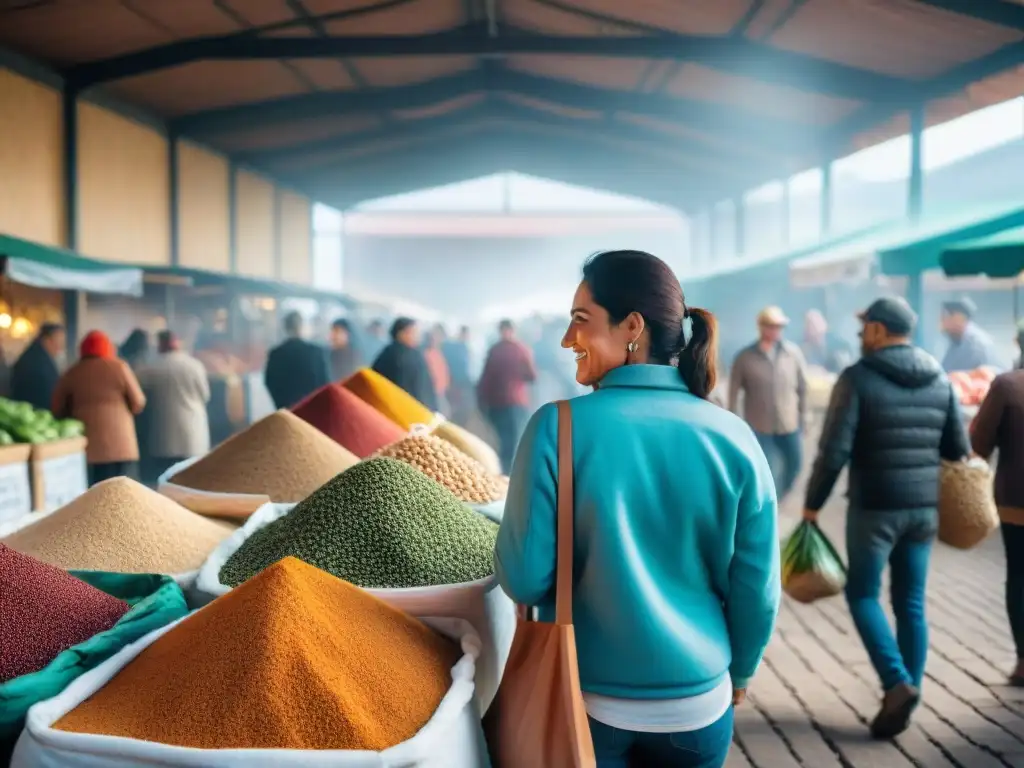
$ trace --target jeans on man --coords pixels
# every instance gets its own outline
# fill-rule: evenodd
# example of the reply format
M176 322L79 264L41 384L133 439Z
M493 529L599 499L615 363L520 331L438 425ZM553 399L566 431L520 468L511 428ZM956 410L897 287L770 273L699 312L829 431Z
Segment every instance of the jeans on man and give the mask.
M776 488L776 493L779 500L783 499L793 487L801 470L803 449L802 448L802 433L799 431L791 433L774 435L775 434L754 433L765 455L772 473Z
M936 510L868 511L851 508L848 512L846 526L848 574L845 592L854 623L885 691L903 682L920 688L924 674L928 647L928 630L925 614L926 588L930 556L938 525ZM880 602L882 575L887 563L890 568L890 597L896 624L895 636Z
M493 408L488 411L487 416L495 430L499 444L499 455L503 471L506 475L510 472L518 442L526 425L528 418L527 408L520 406L508 406L506 407Z
M647 766L654 768L722 768L725 764L731 746L734 726L734 712L731 708L714 724L698 730L675 733L642 733L617 729L590 718L590 726L594 744L597 768L628 768L632 766Z
M1006 579L1005 598L1007 612L1016 650L1018 660L1024 660L1024 526L1003 522L1001 528L1005 551L1006 569Z

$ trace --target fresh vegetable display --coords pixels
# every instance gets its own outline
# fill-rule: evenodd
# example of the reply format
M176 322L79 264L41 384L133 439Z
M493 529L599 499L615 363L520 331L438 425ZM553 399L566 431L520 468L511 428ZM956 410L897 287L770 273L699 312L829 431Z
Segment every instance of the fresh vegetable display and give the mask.
M956 371L948 374L952 386L960 401L961 405L968 406L980 405L986 397L992 382L998 373L996 369L987 366L983 366L971 371Z
M72 419L57 420L51 412L41 409L34 409L29 403L0 398L0 446L18 443L40 444L84 435L84 425L80 421Z

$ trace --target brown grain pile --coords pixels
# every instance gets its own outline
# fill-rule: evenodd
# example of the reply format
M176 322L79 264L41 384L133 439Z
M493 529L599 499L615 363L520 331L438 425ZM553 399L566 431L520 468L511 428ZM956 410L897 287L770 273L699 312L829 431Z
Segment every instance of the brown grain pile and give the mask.
M279 410L222 443L204 457L171 478L172 483L195 489L213 492L267 495L274 502L288 503L301 501L329 480L358 462L357 457L317 429L289 411Z
M198 569L215 547L234 530L233 526L196 515L173 501L128 478L117 477L98 484L68 504L36 523L5 538L2 543L17 551L59 568L131 573L178 574Z
M447 442L431 435L412 435L380 450L375 456L392 458L405 462L445 487L462 501L473 503L488 503L504 497L507 487L502 480L492 475L480 464Z
M452 684L451 670L460 656L458 647L420 622L354 586L294 558L285 558L195 613L154 641L104 686L53 724L56 730L114 736L201 749L385 750L411 738L427 724Z

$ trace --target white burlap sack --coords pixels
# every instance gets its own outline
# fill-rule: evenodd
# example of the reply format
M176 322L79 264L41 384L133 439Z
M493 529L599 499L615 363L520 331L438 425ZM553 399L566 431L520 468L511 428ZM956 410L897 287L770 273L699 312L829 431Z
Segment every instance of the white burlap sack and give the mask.
M993 494L993 471L983 459L973 459L967 462L942 462L940 474L940 489L938 514L939 522L938 539L946 544L959 549L969 549L980 543L999 527L998 511Z
M472 625L480 637L482 648L476 671L476 691L482 711L486 712L496 693L512 642L516 624L515 604L504 594L494 576L476 581L451 585L397 589L365 589L369 593L415 617L447 617L464 619ZM232 589L220 582L219 573L224 564L253 533L289 513L296 505L270 503L259 509L244 524L213 551L200 570L194 586L188 595L190 605L201 607Z
M270 497L263 494L226 493L205 491L191 488L173 483L170 479L197 461L202 457L193 457L173 465L157 479L157 491L197 514L221 518L246 519L255 511L270 501Z
M429 722L413 738L382 752L339 750L202 750L110 736L71 733L52 729L51 725L102 687L143 650L176 625L178 621L146 635L71 684L60 695L31 707L11 762L12 768L196 768L489 768L490 764L474 693L475 660L479 651L479 638L466 622L449 619L430 620L424 622L462 643L464 655L452 670L452 685Z

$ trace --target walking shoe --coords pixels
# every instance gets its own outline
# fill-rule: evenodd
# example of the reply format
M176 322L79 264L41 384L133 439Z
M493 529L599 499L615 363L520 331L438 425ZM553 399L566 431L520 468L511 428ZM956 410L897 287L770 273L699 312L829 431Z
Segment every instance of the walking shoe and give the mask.
M1019 660L1017 665L1009 677L1008 680L1009 685L1013 687L1024 688L1024 660Z
M882 740L890 739L905 731L909 725L912 713L920 701L920 693L915 687L907 683L901 683L886 691L884 696L882 706L878 714L870 725L870 730L873 737Z

